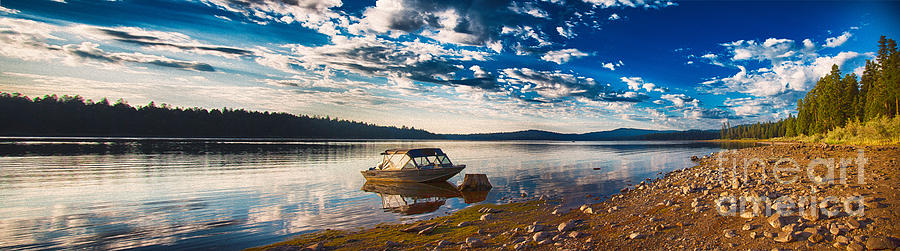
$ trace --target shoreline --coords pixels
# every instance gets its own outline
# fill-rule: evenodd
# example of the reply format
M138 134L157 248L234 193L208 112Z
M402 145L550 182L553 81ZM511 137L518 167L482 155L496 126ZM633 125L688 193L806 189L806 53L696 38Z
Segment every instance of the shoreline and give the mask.
M696 166L670 172L656 180L641 182L601 202L567 210L555 205L552 196L543 196L537 200L496 205L492 204L475 205L445 216L407 224L387 223L355 230L324 230L298 236L288 240L248 250L391 250L458 249L463 248L486 249L564 249L585 250L615 248L636 249L771 249L775 248L802 249L844 249L851 250L894 249L900 246L900 192L900 149L896 146L853 146L810 144L770 144L716 153L696 159ZM805 169L785 173L782 158L790 158L801 168L830 159L835 166L843 159L851 163L845 170L847 176L825 180L817 177L828 177L826 165L815 165L812 171L816 175L809 179ZM736 176L721 171L731 167L741 168L749 174ZM775 179L776 172L798 178L788 184ZM780 213L772 208L783 208L787 205L794 209ZM842 203L849 203L851 210L840 210ZM784 203L783 198L793 198L796 204ZM817 202L804 204L803 197ZM755 205L752 198L761 199Z

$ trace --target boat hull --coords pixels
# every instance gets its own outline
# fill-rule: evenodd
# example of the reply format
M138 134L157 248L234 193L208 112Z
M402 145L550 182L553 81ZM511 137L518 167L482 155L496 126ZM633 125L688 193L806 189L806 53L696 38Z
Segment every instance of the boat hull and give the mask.
M445 181L462 171L466 167L463 165L458 166L432 169L408 170L372 170L360 171L366 180L371 181L394 182L436 182Z

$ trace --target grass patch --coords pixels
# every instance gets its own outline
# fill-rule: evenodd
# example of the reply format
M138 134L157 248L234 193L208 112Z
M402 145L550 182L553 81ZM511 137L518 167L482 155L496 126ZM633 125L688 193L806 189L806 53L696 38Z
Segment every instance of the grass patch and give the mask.
M810 143L844 144L847 145L895 145L900 144L900 117L889 118L884 117L879 118L864 122L851 122L843 127L836 128L823 134L806 135L802 135L794 137L784 137L769 139L772 141L794 141Z

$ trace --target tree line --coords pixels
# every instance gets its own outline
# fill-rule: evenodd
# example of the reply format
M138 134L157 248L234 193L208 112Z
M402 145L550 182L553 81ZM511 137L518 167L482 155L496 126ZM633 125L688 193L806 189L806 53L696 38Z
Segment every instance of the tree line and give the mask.
M92 136L117 137L178 137L195 138L199 137L298 138L387 139L425 139L438 138L438 135L417 128L382 126L360 122L325 117L301 115L277 112L262 112L228 108L207 110L202 108L174 108L166 104L158 105L152 102L145 106L132 106L122 99L112 103L105 98L97 102L86 100L79 96L65 96L47 95L43 97L30 98L17 93L0 93L0 136Z
M837 65L833 65L830 72L818 80L814 88L807 93L804 98L798 100L796 116L792 115L778 121L732 126L728 123L723 123L720 138L727 139L789 137L804 135L822 134L852 122L863 122L880 118L900 116L900 57L895 40L880 36L876 60L867 60L862 75L850 74L843 74Z

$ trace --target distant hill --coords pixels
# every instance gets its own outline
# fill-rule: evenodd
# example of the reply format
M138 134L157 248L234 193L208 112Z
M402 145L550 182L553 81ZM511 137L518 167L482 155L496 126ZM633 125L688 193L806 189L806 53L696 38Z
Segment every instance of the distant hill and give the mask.
M719 137L719 130L691 130L687 131L665 130L657 130L626 128L620 128L618 129L578 134L570 134L560 133L538 130L529 130L510 132L475 134L447 134L439 135L447 139L458 140L546 140L569 141L601 141L624 140L696 140L715 139Z

